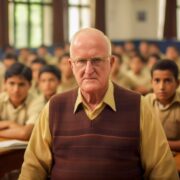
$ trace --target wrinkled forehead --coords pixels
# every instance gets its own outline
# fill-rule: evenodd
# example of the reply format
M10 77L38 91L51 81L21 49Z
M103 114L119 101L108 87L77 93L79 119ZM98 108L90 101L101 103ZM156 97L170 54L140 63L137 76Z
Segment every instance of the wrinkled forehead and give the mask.
M70 50L71 57L82 56L97 56L98 54L101 55L109 55L110 47L108 43L108 41L104 35L100 33L89 32L86 32L78 34L72 42L71 45L71 52Z

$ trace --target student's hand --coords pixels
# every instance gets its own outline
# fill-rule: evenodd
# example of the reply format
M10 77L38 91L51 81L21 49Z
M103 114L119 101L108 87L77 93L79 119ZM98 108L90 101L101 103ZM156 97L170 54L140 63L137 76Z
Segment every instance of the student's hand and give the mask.
M9 121L0 121L0 130L3 130L16 127L18 126L15 122Z

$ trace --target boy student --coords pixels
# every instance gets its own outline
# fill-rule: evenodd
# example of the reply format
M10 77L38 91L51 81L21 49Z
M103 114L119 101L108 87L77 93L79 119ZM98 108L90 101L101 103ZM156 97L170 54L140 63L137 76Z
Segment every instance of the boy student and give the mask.
M32 107L33 101L33 96L28 93L29 89L31 85L32 75L31 69L20 63L14 63L5 73L5 84L6 92L4 92L0 94L0 137L3 138L11 138L24 140L28 140L30 137L34 124L35 120L37 116L36 110Z
M179 84L178 75L178 68L175 62L174 62L170 60L162 60L158 62L152 67L151 73L152 81L152 86L154 93L150 94L148 94L145 98L150 105L153 109L156 115L161 122L168 140L171 150L176 151L180 151L180 93L176 92L176 88L177 89Z
M51 97L57 93L57 89L60 83L61 77L60 70L53 65L44 65L46 66L42 67L39 73L39 87L42 93L35 101L33 105L36 109L36 110L40 112L45 105L49 100Z
M118 53L113 53L114 58L114 62L112 66L111 73L111 80L117 84L119 84L121 86L129 89L133 89L134 87L135 86L133 82L129 76L125 75L127 74L123 72L122 69L123 65L123 61L121 55L117 54Z
M147 73L146 70L144 67L144 59L143 57L139 55L136 55L130 59L130 71L128 73L129 78L131 78L135 86L133 90L134 90L144 95L148 93L151 89L150 78L150 76L147 70Z
M40 94L42 93L40 92L38 83L39 79L39 72L41 68L45 65L46 65L46 63L45 59L37 57L37 58L32 61L30 67L32 71L32 85L30 91L33 95L38 96Z
M62 76L61 83L59 87L58 88L58 93L62 93L72 89L78 86L77 85L77 84L72 71L71 66L68 60L69 60L70 56L70 54L68 53L64 53L59 59L58 63L58 67L61 72Z

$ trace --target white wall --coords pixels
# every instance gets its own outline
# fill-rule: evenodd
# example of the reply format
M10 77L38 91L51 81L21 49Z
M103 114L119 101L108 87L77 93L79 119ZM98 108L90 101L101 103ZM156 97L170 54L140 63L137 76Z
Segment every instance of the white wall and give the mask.
M157 39L158 31L158 1L160 0L106 0L106 23L107 35L113 40L118 40L137 39ZM139 21L137 17L138 12L145 12L146 16L146 20L144 21Z

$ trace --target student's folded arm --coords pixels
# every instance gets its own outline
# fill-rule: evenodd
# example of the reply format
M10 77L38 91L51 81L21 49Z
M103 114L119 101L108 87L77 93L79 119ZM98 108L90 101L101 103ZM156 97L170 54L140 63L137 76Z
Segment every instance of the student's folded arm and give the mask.
M24 140L29 140L32 130L34 126L33 124L24 125L20 125L14 122L8 121L4 121L0 123L0 137L3 138L15 139Z

